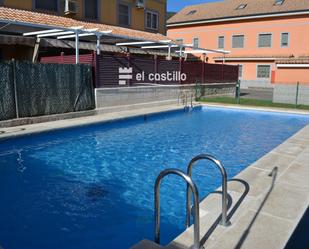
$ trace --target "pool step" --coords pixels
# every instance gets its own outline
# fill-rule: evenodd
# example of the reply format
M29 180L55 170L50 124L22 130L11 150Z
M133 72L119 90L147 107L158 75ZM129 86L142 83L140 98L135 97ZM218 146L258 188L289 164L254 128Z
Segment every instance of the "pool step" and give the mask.
M133 249L163 249L163 247L162 246L157 244L152 241L146 240L142 240L142 241L130 248Z

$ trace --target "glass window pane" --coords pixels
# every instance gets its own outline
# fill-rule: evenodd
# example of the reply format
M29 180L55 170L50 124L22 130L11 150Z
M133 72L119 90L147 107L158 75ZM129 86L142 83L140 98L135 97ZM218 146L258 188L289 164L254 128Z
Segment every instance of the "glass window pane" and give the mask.
M98 10L97 12L98 4L98 0L85 0L85 17L91 19L97 19L98 17Z
M129 6L123 4L119 4L119 24L121 25L128 26L130 24L129 13Z
M193 41L193 46L194 48L198 48L199 46L199 38L194 38Z
M47 0L49 1L43 0L35 0L35 8L37 9L53 11L57 11L58 3L57 5L58 0Z
M232 37L232 47L235 48L243 48L244 46L244 35L236 35Z
M257 68L257 78L270 78L270 67L271 69L270 65L258 65Z
M241 65L239 65L239 77L241 78L243 75L243 66Z
M219 36L218 39L218 47L219 49L223 49L224 47L224 36Z
M147 18L146 25L147 23L147 28L151 28L152 16L150 12L147 12L146 16L147 14Z
M270 34L261 34L259 35L258 46L261 47L271 47L271 45L272 35Z
M283 47L285 47L289 46L289 33L282 33L281 38L281 46Z
M175 40L176 42L180 44L184 44L184 42L183 38L179 38Z
M149 11L147 11L146 14L146 28L153 29L158 29L159 23L159 18L157 13Z
M157 14L153 13L152 16L152 27L153 29L157 29L158 27L158 21Z

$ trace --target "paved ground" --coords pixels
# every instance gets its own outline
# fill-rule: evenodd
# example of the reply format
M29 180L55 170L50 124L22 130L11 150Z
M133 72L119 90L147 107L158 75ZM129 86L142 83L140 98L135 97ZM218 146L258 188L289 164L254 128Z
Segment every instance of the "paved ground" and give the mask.
M244 98L254 99L263 100L273 100L273 89L253 89L249 88L251 89L241 89L241 97Z

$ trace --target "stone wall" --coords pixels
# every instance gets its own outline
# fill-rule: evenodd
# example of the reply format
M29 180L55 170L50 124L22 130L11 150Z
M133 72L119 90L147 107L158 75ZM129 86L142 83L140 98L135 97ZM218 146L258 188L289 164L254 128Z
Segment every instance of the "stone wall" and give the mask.
M198 96L235 96L235 83L227 83L223 84L221 83L219 84L203 84L198 86L194 85L181 85L161 86L140 86L134 87L112 88L99 88L95 89L96 108L106 108L110 107L130 105L147 104L155 102L162 104L167 103L168 105L172 101L176 102L181 101L182 92L186 92L189 97L188 102L191 97L191 93L194 99L197 91Z

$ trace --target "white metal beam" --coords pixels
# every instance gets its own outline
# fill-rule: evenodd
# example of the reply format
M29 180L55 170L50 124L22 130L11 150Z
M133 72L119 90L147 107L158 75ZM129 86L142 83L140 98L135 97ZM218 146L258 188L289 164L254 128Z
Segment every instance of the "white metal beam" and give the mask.
M291 64L277 64L277 68L309 68L309 64L295 64L289 63Z
M107 30L105 31L99 31L96 33L103 34L109 34L113 32L113 30Z
M71 35L59 36L56 38L60 40L63 39L75 38L77 36L74 34ZM77 35L80 37L94 36L97 34L93 33L82 33Z
M76 33L73 31L62 31L64 32L59 32L47 34L43 34L36 36L40 38L46 37L57 36L59 36L70 35Z
M203 49L193 49L195 50L191 50L183 51L184 54L203 54L208 53L206 54L211 53L215 53L211 51L207 51Z
M140 48L143 49L150 49L163 48L167 48L172 47L170 48L179 47L179 45L157 45L155 46L144 46Z
M23 36L32 36L37 35L46 34L58 32L64 31L60 29L52 29L50 30L45 30L32 32L24 33Z
M160 40L159 43L171 43L173 41L171 40Z
M67 28L67 30L71 29L74 30L78 30L83 29L84 26L74 26Z
M136 45L140 45L153 44L157 42L149 41L140 41L138 42L130 42L116 43L116 46L125 46Z

